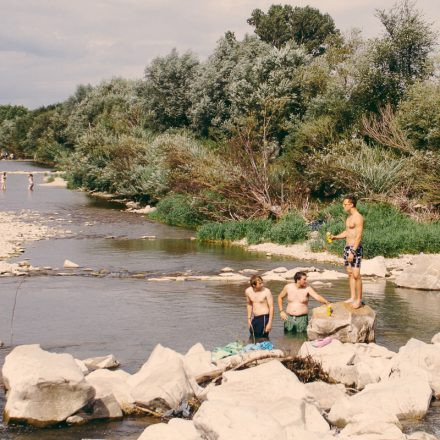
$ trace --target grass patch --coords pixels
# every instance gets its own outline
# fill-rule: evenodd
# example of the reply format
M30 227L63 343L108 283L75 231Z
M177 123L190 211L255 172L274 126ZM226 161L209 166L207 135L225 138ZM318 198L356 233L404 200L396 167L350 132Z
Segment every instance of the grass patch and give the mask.
M427 253L440 253L440 222L419 222L400 212L392 206L385 204L359 203L358 208L365 220L363 239L364 257L371 258L381 255L385 257L395 257L403 253L414 254L422 252ZM316 251L326 249L333 253L341 255L346 240L340 240L328 245L324 240L325 232L329 231L333 234L338 234L344 230L346 216L340 203L331 205L320 213L319 219L325 221L319 232L319 238L312 243L312 250Z
M307 239L308 233L308 228L304 219L295 213L290 213L276 222L271 220L259 219L254 219L241 221L215 222L209 222L202 225L197 232L197 238L202 241L233 241L240 240L245 238L249 244L257 244L266 241L283 244L290 244Z
M177 195L170 195L160 200L156 207L157 210L147 216L154 220L174 226L178 226L193 229L199 226L203 221L203 216L201 215L191 197L175 194Z

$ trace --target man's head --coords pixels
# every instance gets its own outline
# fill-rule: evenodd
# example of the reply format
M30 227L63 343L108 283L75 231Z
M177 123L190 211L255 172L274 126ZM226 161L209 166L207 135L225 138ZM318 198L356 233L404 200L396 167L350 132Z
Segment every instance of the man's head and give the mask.
M347 212L349 212L351 209L356 207L357 201L356 197L352 195L347 195L343 200L343 209Z
M255 289L261 289L263 286L263 280L261 276L257 275L253 275L250 279L250 285Z
M296 272L294 276L294 282L296 283L298 287L305 287L307 284L307 275L305 272L299 271L300 272Z

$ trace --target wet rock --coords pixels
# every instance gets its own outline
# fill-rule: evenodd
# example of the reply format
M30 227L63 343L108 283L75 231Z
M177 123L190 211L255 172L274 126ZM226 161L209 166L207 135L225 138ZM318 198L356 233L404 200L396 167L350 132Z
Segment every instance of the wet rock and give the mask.
M378 408L382 414L386 414L391 416L395 416L400 420L418 420L424 418L429 407L432 395L432 391L427 381L417 377L407 377L403 379L389 380L385 380L375 384L370 384L366 386L364 390L352 396L338 400L332 407L328 417L331 423L339 427L344 427L361 414L369 415L374 408Z
M83 361L87 368L91 371L98 369L109 369L119 367L120 363L112 353L110 355L98 357L90 358L83 360Z
M329 336L342 342L372 342L375 340L376 314L369 306L365 306L355 309L349 304L344 302L332 303L332 313L329 317L327 307L324 305L313 309L312 317L307 328L307 335L310 340L322 339Z
M311 282L317 280L334 280L345 279L349 276L345 273L334 270L325 270L322 272L308 272L307 275L309 281Z
M288 271L286 267L280 267L273 269L272 272L278 274L283 274L287 272Z
M373 276L384 277L387 275L387 271L385 259L383 256L378 256L371 259L364 259L362 262L360 271L361 275L366 276Z
M244 269L240 271L240 273L252 275L254 274L258 274L259 271L255 269Z
M148 360L137 373L132 376L126 381L131 388L131 393L136 403L142 406L153 410L157 412L163 412L167 410L177 408L182 400L193 397L195 393L200 391L194 380L190 380L185 373L183 357L182 355L170 349L158 344L151 354Z
M77 264L67 259L66 259L63 264L63 267L66 268L78 268L81 267Z
M86 380L96 391L97 396L104 396L110 394L114 396L123 412L127 414L134 413L136 408L134 399L131 393L131 389L127 382L131 375L122 370L113 371L104 369L92 371L86 378Z
M221 272L234 272L234 269L233 269L229 267L225 267L221 269Z
M412 261L412 265L405 268L400 274L396 276L395 282L397 286L416 289L429 290L440 290L440 255L428 255L420 254L422 255L415 256Z
M162 423L155 424L146 428L138 439L139 440L202 440L202 438L194 426L193 422L189 420L175 419L171 419L168 424Z
M70 354L62 354L50 353L41 349L39 345L23 345L15 348L6 358L2 371L4 383L7 390L7 400L4 412L4 421L9 422L22 422L39 427L47 426L59 423L65 420L87 404L94 398L95 391L85 380L84 376L73 358Z

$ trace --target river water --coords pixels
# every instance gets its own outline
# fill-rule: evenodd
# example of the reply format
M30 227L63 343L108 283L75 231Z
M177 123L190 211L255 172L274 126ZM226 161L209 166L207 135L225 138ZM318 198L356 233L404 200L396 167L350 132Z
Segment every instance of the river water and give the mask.
M249 253L238 247L201 244L191 239L194 232L150 222L140 215L121 211L124 206L95 199L83 193L60 188L39 186L44 174L35 174L35 189L32 193L27 190L27 176L23 174L9 174L7 191L0 192L0 210L20 212L30 210L40 213L45 223L71 231L67 238L50 239L27 244L25 253L14 261L28 259L33 266L50 266L55 269L48 275L0 278L0 337L8 346L0 351L0 365L13 347L20 344L39 343L45 349L56 352L67 352L80 359L112 353L120 360L123 369L133 373L143 364L156 344L160 343L183 353L198 341L208 349L237 340L247 340L245 303L243 293L246 284L221 284L217 282L188 281L156 282L132 276L140 273L147 276L173 275L183 273L217 274L225 265L237 270L247 268L267 270L280 266L290 268L310 265L310 263ZM368 281L364 283L364 300L378 312L377 342L395 351L412 336L427 342L440 330L440 292L425 292L398 288L382 279L378 282ZM40 430L0 425L0 439L28 440L57 439L75 440L84 439L136 439L152 419L146 418L127 418L120 422L98 422L79 427L68 427ZM296 351L303 341L302 337L286 337L276 313L271 339L277 347ZM433 405L426 420L416 425L408 425L408 431L420 428L440 436L439 409ZM347 298L347 282L341 281L319 291L333 301ZM0 171L45 171L30 162L0 161ZM94 271L75 270L72 276L56 275L67 272L61 268L66 258ZM267 284L275 295L281 290L282 284L274 282ZM156 240L144 240L141 236L156 235ZM0 392L0 411L4 405L4 394ZM330 265L313 264L318 268Z

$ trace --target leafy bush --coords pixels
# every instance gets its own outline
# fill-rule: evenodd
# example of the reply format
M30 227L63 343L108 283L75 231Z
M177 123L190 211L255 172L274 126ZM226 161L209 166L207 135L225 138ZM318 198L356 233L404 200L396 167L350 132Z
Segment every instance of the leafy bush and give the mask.
M360 203L358 207L365 220L363 239L364 258L372 258L379 255L387 257L395 257L400 254L425 252L430 253L440 252L440 222L424 223L414 220L387 204ZM331 244L325 243L324 237L327 230L335 235L345 230L345 216L341 204L332 204L320 213L320 219L326 222L320 229L320 236L312 245L313 250L328 249L331 253L341 254L344 246L344 240L335 241Z
M158 202L156 211L148 215L151 219L165 223L174 226L179 226L194 229L202 223L203 219L191 197L177 194L173 195L169 195Z
M220 240L233 241L240 240L245 238L249 244L254 244L269 241L282 244L293 243L307 239L308 229L306 222L301 217L294 213L289 213L277 222L271 220L259 219L253 219L241 221L230 221L222 223L216 222L209 222L202 225L199 229L197 235L198 239L204 241L214 240L218 241Z

